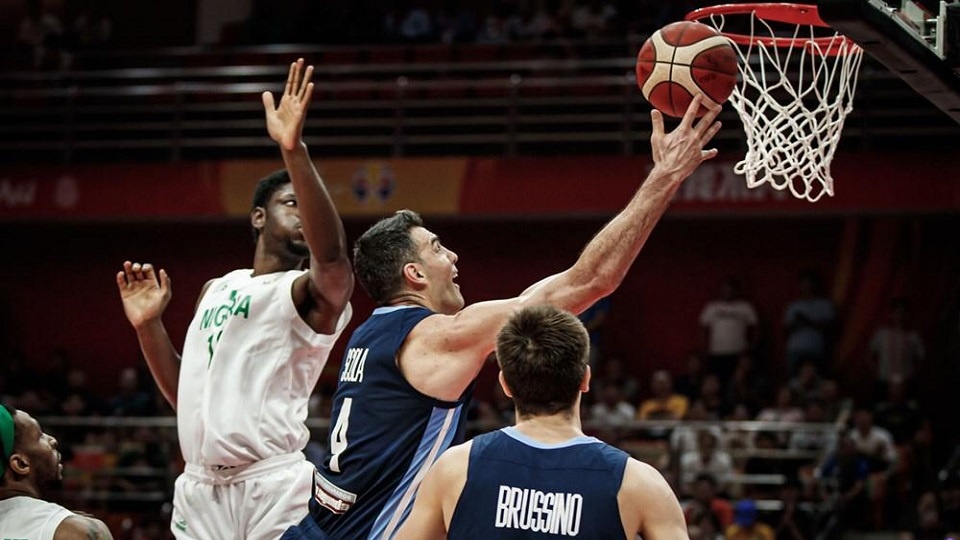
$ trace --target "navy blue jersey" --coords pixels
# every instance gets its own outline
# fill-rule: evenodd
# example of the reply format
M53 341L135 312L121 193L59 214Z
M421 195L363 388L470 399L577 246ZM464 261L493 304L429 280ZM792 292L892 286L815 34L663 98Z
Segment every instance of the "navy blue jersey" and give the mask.
M511 427L474 437L470 451L467 479L449 525L448 540L569 538L607 540L625 537L617 500L628 457L626 453L592 437L580 436L560 444L546 445L524 436L515 428Z
M420 393L407 382L397 364L398 351L411 330L433 312L420 306L377 308L353 334L347 346L333 403L327 453L323 467L319 469L311 507L311 516L328 537L335 539L391 538L411 510L415 494L426 471L447 448L462 441L469 390L456 402L440 401Z

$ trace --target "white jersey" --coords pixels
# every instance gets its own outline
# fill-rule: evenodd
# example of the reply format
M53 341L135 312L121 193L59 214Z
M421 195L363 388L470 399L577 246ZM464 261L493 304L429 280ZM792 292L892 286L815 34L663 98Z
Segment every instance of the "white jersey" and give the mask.
M292 299L292 283L304 272L299 270L252 276L252 269L232 271L211 283L200 302L186 335L178 385L177 412L179 440L185 462L203 467L230 467L248 464L274 456L302 451L310 438L305 423L309 398L338 336L350 320L352 308L347 305L332 335L316 334L299 315Z
M63 520L74 515L71 511L57 504L26 496L18 496L0 501L0 538L7 539L46 540L52 540L57 528Z

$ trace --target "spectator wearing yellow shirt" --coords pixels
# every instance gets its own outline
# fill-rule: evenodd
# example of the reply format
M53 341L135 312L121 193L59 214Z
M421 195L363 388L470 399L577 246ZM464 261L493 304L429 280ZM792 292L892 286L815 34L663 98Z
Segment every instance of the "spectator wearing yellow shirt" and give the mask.
M658 370L651 376L651 388L652 396L642 402L636 416L638 420L681 420L686 414L689 404L688 397L674 392L672 377L666 370Z

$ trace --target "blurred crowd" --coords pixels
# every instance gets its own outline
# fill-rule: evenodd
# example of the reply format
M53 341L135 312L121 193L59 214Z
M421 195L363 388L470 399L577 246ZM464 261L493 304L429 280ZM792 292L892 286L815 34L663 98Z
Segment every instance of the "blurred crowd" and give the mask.
M846 531L902 531L904 539L939 538L960 528L960 481L956 464L946 465L936 457L929 407L917 387L916 375L925 358L924 339L911 325L907 300L893 297L885 320L874 329L868 346L871 370L868 399L854 399L831 374L838 315L815 272L804 272L799 275L796 297L783 309L783 369L772 369L757 347L763 325L736 276L721 280L716 297L704 302L690 354L667 369L648 370L649 380L640 380L641 362L606 348L602 336L616 307L606 298L580 315L591 336L592 389L581 402L586 432L618 446L662 470L682 500L692 538L825 538ZM58 418L46 424L59 441L67 472L62 496L83 502L88 510L108 512L128 538L162 538L165 533L163 510L171 495L171 481L182 467L171 410L153 384L143 362L139 359L120 371L113 386L117 391L104 395L91 389L87 370L73 362L68 351L54 350L36 367L10 351L0 370L0 399L41 418ZM511 400L495 385L472 404L470 431L473 435L512 423L514 414ZM310 404L310 419L328 419L332 388L318 387ZM322 460L326 430L317 429L306 451L310 460ZM138 421L168 416L165 424ZM91 427L89 418L105 420Z

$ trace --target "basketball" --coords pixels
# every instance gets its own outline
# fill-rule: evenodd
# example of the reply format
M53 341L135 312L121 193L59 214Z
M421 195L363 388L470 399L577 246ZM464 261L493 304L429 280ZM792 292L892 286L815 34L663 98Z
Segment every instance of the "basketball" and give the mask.
M736 84L738 71L737 54L730 42L712 27L702 23L689 21L681 21L667 25L653 33L645 42L639 52L636 67L637 83L643 95L651 105L665 114L674 117L682 117L695 94L701 91L705 98L719 105L727 101ZM696 116L701 116L708 111L702 106Z

